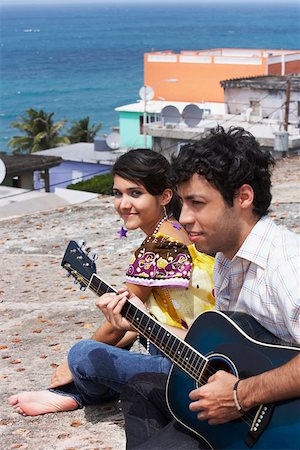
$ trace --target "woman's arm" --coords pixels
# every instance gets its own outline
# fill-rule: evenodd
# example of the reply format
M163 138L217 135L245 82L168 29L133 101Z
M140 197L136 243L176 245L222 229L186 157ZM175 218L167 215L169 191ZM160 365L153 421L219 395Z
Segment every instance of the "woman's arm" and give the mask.
M108 321L116 328L120 330L133 330L133 328L129 322L121 315L121 311L124 305L128 300L140 309L146 311L147 313L147 309L142 301L138 297L131 294L127 291L125 291L116 296L112 294L107 294L107 297L102 296L96 303L103 313ZM184 339L186 335L186 330L171 326L163 324L161 325L180 338Z

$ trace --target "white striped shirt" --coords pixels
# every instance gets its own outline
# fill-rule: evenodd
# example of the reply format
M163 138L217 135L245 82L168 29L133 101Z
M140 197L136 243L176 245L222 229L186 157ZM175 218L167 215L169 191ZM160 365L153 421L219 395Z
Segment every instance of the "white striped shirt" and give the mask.
M276 336L287 342L300 344L300 237L283 227L279 227L268 217L263 217L255 225L239 250L232 260L226 259L222 253L217 253L214 268L214 292L216 299L216 309L226 311L239 311L244 312L255 318L260 324Z

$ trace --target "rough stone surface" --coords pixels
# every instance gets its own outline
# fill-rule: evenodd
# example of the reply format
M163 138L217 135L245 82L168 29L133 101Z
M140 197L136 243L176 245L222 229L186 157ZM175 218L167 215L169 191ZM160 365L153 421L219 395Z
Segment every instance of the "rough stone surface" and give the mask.
M125 439L122 416L117 403L88 407L79 410L36 417L22 417L6 404L9 396L22 390L39 390L47 387L53 370L65 357L70 346L77 340L89 337L104 318L95 306L95 295L87 291L80 291L70 278L66 278L60 264L65 249L69 240L85 239L89 247L98 248L99 258L97 262L98 272L113 286L120 286L131 253L143 237L142 232L128 232L128 238L119 238L118 231L122 223L114 213L111 198L100 197L93 201L78 205L0 221L0 248L1 262L0 285L0 384L1 392L0 417L1 449L70 450L125 449ZM300 234L299 217L299 178L300 156L279 160L274 175L274 201L270 213L276 222L284 225Z

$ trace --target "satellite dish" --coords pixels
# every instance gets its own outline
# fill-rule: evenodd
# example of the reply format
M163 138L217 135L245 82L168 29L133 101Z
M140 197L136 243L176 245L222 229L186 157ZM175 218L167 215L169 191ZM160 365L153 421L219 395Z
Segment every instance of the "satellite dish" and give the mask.
M0 184L2 183L6 175L6 167L2 159L0 159Z
M180 120L180 113L178 109L175 106L169 105L165 107L164 107L161 112L161 116L163 124L163 125L172 124L179 124Z
M139 95L141 99L145 101L149 101L153 99L154 95L154 91L152 87L148 86L142 86L139 91Z
M121 144L121 138L119 134L117 133L112 133L108 135L106 139L106 143L108 146L109 147L114 150L119 148Z
M182 113L182 117L185 123L188 127L195 127L198 125L202 118L204 110L199 108L197 105L193 104L188 104L184 109Z

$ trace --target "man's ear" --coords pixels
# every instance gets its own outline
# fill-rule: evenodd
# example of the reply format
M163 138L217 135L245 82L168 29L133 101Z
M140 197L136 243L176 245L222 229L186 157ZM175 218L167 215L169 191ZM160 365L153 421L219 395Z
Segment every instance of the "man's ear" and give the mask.
M243 209L253 208L254 194L253 188L249 185L247 184L243 184L239 189L236 196L236 200L238 201L239 206Z
M173 189L167 188L163 191L161 199L161 205L164 206L168 205L170 202L173 196L173 191L171 190Z

